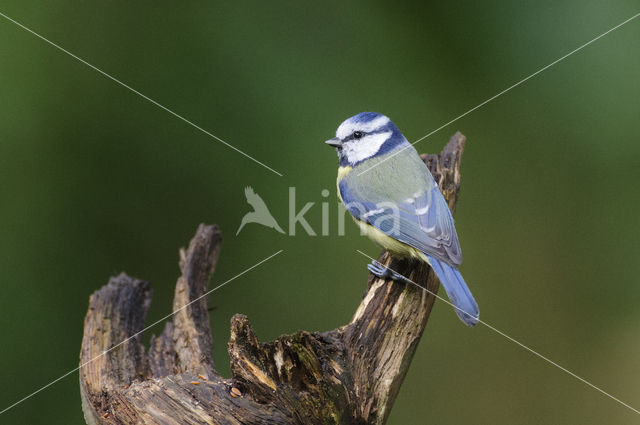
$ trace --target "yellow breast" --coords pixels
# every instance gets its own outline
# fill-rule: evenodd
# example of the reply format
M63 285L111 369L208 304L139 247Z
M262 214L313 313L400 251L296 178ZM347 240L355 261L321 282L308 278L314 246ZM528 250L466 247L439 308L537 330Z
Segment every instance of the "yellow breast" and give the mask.
M429 264L429 261L425 254L419 250L411 246L397 240L369 224L354 218L355 221L367 237L375 243L390 253L393 257L400 258L411 258L420 260Z
M338 174L336 183L337 187L337 193L340 200L344 205L344 200L343 200L341 195L339 186L340 182L353 168L350 166L340 166L338 169Z

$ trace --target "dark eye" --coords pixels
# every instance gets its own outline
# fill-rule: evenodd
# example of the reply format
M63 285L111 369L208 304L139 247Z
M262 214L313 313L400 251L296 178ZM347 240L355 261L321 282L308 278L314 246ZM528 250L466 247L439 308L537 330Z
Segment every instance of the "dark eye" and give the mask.
M364 135L364 133L360 131L355 131L353 134L353 136L355 139L359 139L363 137Z

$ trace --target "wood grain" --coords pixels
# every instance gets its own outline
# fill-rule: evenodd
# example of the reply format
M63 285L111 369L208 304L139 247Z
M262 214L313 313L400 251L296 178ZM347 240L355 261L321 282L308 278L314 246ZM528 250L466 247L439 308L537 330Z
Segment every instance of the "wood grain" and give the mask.
M180 268L182 273L176 284L173 307L177 312L158 335L152 337L148 354L141 342L146 313L151 303L152 292L149 283L120 274L90 297L80 356L80 382L83 410L88 424L306 424L385 424L426 325L435 299L433 295L414 285L384 280L369 276L368 288L350 323L328 332L302 331L267 342L260 342L246 316L237 313L231 320L231 335L228 345L232 375L232 379L224 379L216 371L212 358L213 345L209 321L207 286L220 252L221 236L216 226L200 225L188 248L180 251ZM466 138L457 132L439 155L422 155L454 213L460 188L460 163ZM385 252L378 259L434 293L440 284L429 266L413 262L393 262Z

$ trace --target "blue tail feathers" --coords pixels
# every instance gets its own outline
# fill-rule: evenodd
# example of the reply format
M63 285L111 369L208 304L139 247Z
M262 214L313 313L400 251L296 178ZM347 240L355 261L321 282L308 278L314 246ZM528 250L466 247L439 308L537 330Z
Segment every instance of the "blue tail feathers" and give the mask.
M443 286L452 304L456 307L454 310L461 320L468 326L473 326L477 324L479 315L479 308L463 278L459 271L455 268L433 257L428 256L431 265Z

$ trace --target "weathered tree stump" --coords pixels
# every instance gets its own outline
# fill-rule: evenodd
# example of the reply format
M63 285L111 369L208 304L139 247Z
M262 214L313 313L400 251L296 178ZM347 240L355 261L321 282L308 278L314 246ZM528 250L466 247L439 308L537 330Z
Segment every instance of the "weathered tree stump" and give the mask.
M206 293L208 283L219 254L221 239L217 226L200 225L187 250L180 250L181 277L177 281L173 306L176 313L158 336L153 336L147 354L141 341L146 313L151 303L152 292L149 283L120 274L90 297L80 356L80 383L84 415L88 424L380 424L386 421L425 327L435 299L432 294L414 285L378 279L370 274L368 290L349 324L327 332L301 332L278 337L275 341L260 343L246 316L237 313L231 320L231 336L228 344L233 378L225 379L216 372L212 358L212 342ZM459 167L465 143L465 137L457 132L439 155L423 155L451 208L455 210L460 183ZM429 266L409 262L393 264L393 268L436 293L439 281ZM384 265L391 261L384 252L378 260Z

